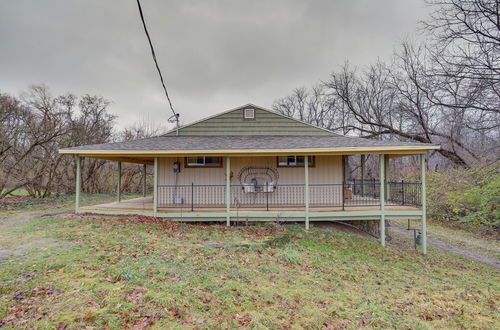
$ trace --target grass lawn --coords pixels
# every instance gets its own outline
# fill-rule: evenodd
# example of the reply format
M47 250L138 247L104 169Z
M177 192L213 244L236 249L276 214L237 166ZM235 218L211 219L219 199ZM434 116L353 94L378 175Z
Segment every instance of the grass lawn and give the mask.
M20 211L29 212L27 211L36 212L43 210L48 212L51 210L57 211L64 210L70 210L74 205L75 195L63 195L61 196L46 198L34 198L27 196L20 196L8 197L4 199L0 199L0 217L10 215ZM84 194L81 198L81 202L82 206L100 203L111 202L116 200L116 194ZM125 200L131 198L136 198L140 195L132 194L123 194L121 199Z
M388 327L407 328L499 328L499 272L481 265L461 258L431 252L426 258L411 250L384 249L373 241L349 234L315 228L306 233L301 226L279 227L269 224L245 227L233 227L160 223L148 218L58 215L21 221L9 218L0 223L0 251L4 251L4 259L0 259L0 327L35 327L42 328L91 326L100 328L145 327L161 328L188 327L195 328L234 327L266 328L287 327L330 328ZM278 234L285 234L287 239L271 246L261 245L246 247L213 247L201 244L205 242L218 243L258 242ZM22 217L24 211L17 211L17 215Z

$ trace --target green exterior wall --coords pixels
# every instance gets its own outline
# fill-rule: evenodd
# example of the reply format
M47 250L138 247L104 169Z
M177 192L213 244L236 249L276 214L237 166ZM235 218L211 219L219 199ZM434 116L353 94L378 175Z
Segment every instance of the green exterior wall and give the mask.
M218 115L184 127L179 129L179 135L301 135L305 136L318 135L329 135L333 134L327 131L280 115L270 111L258 108L254 106L245 106L240 108ZM251 108L255 110L255 120L243 120L243 110ZM175 130L166 134L168 136L176 136Z

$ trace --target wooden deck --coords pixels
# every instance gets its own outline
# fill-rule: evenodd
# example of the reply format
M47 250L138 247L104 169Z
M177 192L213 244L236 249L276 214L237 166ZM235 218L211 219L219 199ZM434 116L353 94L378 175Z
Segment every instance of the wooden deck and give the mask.
M101 211L121 211L131 213L135 212L142 213L148 213L153 212L153 204L152 197L144 197L132 199L83 207L79 208L84 212ZM310 212L342 212L365 211L379 211L381 207L377 205L367 206L356 205L356 201L346 201L343 209L342 204L332 205L310 204ZM178 207L178 205L172 204L166 207L158 206L158 213L189 213L226 212L226 205L211 205L195 204L192 212L191 205L186 205L183 207ZM304 205L269 205L269 212L304 212ZM231 212L266 212L266 205L252 205L252 207L232 207ZM385 206L385 210L390 211L421 211L418 207L411 206L393 205L391 206Z

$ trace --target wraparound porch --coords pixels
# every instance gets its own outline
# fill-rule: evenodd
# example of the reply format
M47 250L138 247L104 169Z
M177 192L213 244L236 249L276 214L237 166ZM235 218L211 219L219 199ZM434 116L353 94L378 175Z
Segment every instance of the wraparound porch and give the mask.
M300 172L295 172L296 177L302 172L303 184L272 184L255 182L250 188L248 184L240 185L232 184L231 157L224 156L224 168L219 168L225 175L225 184L159 184L159 169L160 157L153 157L153 196L121 202L120 192L121 162L118 163L118 202L83 207L79 206L80 181L80 157L76 156L77 164L77 190L76 211L82 213L119 214L123 215L130 214L169 218L175 221L225 221L228 226L234 221L284 221L303 222L307 231L310 221L333 221L374 220L379 222L381 244L385 246L385 220L390 219L411 219L422 220L423 248L424 254L426 249L425 206L425 154L420 154L421 182L387 182L387 172L390 155L378 154L379 172L378 180L365 180L363 174L361 182L347 182L344 177L341 183L311 184L309 177L310 173L308 155L304 155L304 165Z
M147 197L137 198L126 200L83 207L80 208L80 212L93 212L105 214L136 214L169 218L175 221L194 221L198 222L211 221L226 221L228 215L224 205L216 206L212 205L205 207L202 205L197 205L195 212L181 207L159 207L155 214L153 210L153 199L151 195ZM284 206L276 206L270 211L256 209L255 207L245 207L234 209L229 212L230 221L246 221L248 217L253 221L282 221L305 222L305 214L303 206L292 207L288 205ZM350 205L342 207L341 205L333 205L329 206L323 206L315 210L309 212L310 219L314 221L351 220L379 220L382 213L379 206L362 206ZM394 205L385 207L384 214L386 219L420 219L422 215L422 210L415 206L401 205Z

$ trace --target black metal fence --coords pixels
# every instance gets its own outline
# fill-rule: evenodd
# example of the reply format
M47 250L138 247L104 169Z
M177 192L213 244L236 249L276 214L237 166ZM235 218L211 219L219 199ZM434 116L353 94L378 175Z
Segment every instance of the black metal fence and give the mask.
M346 183L348 185L355 195L367 196L371 196L377 199L380 195L380 181L373 179L368 179L362 180L354 179Z
M267 184L265 185L230 185L230 205L233 210L241 208L248 209L269 210L278 209L303 209L305 205L305 184L283 184L275 185ZM331 208L346 209L354 207L371 207L380 205L380 182L375 180L366 180L362 181L352 181L341 184L309 184L309 208ZM198 185L194 183L190 185L158 185L158 206L164 208L174 208L187 209L192 211L210 208L226 208L226 185ZM395 205L420 206L421 190L421 184L412 182L388 182L385 189L386 193L386 205L390 206Z
M398 205L417 206L421 206L421 182L409 182L403 180L398 182L387 182L385 187L386 199L386 205L391 206ZM380 180L368 179L363 180L357 179L353 179L346 184L353 193L354 195L367 196L378 199L380 195Z
M190 185L158 185L158 207L171 208L179 208L195 210L197 208L220 208L225 207L225 185L198 185L194 183Z
M387 205L402 205L421 206L421 191L422 186L421 183L409 182L402 181L400 182L388 182L386 190L387 192Z
M269 210L275 208L297 208L304 209L305 194L304 184L293 184L271 185L267 184L265 185L231 185L231 207L238 208L253 208Z

